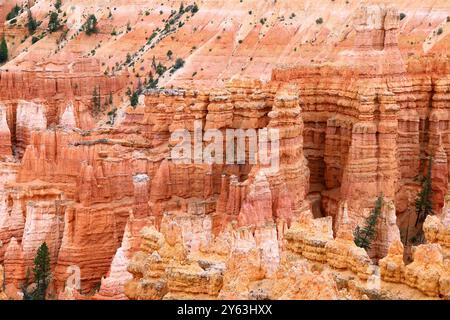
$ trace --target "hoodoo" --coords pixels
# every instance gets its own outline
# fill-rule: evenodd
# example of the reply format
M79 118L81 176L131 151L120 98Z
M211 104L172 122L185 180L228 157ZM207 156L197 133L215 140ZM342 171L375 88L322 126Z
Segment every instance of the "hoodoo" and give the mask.
M29 1L13 0L0 3L0 39L5 39L8 54L0 65L0 299L25 299L36 288L32 274L38 250L44 243L51 276L45 294L48 299L178 299L450 299L450 194L449 183L450 131L450 5L447 0L401 1L255 1L171 1L137 0L125 1L49 0ZM208 315L213 311L185 306L180 313Z

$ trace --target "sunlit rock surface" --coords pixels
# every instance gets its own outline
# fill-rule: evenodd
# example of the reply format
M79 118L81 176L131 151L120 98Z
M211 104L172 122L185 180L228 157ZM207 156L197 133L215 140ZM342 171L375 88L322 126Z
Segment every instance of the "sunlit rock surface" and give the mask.
M450 79L449 1L376 1L363 4L357 1L196 1L198 12L192 2L174 0L164 3L152 0L114 1L64 0L59 15L63 28L53 33L47 32L48 12L54 10L53 1L16 1L22 9L14 21L4 21L14 2L5 0L0 6L0 38L6 37L10 59L0 67L0 264L5 272L0 272L0 298L20 298L21 288L38 247L45 241L49 248L53 276L48 296L68 299L448 299L450 290L450 225L448 184ZM193 137L199 124L202 138L210 128L224 136L229 129L277 130L280 142L266 154L279 160L275 169L269 164L230 164L189 161L181 164L171 156L179 141L173 134L184 129ZM421 226L415 226L415 200L431 159L433 215ZM354 245L354 229L364 224L381 193L384 199L373 242L368 251ZM91 35L79 31L89 14L96 15L98 32ZM27 29L27 2L34 18L42 22L32 36ZM408 241L423 227L426 242L413 248ZM246 160L262 150L260 144L253 151L246 149ZM130 96L139 89L138 103L131 107ZM211 141L200 141L205 151ZM183 146L195 146L194 138Z

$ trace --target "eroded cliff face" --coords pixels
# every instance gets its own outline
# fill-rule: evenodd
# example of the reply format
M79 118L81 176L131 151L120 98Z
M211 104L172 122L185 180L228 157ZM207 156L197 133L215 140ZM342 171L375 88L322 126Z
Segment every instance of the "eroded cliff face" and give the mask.
M49 247L53 278L49 295L63 299L294 299L449 298L448 186L450 67L447 52L450 9L446 1L420 2L397 7L345 1L243 1L197 1L197 6L179 1L104 1L64 0L59 15L63 26L58 32L46 32L48 10L54 10L51 1L38 0L29 9L41 24L32 36L26 28L27 10L3 24L0 34L6 38L10 51L9 61L0 68L0 264L4 267L6 295L20 299L20 289L39 245L45 241ZM258 133L276 130L280 145L271 145L265 156L278 159L278 166L247 161L261 151L261 145L246 149L244 163L196 161L195 147L210 151L209 129L224 138L231 129ZM404 263L404 236L416 234L414 204L422 176L427 173L429 156L432 160L433 215L424 224L426 243L412 249L412 262ZM376 236L368 252L354 244L353 230L367 219L380 193L385 199L376 228ZM99 20L97 32L89 36L80 29L90 13ZM172 153L181 145L176 133L181 131L193 138L181 144L193 151L192 157ZM137 105L131 108L128 94L140 92ZM13 6L0 5L0 22ZM174 68L177 57L184 59L184 66Z
M54 10L52 0L34 1L30 9L35 19L41 23L33 35L29 35L26 26L28 13L24 9L13 24L11 20L3 24L0 34L6 36L10 49L11 61L3 66L2 83L7 82L11 89L36 98L38 94L58 93L78 95L87 89L87 95L92 93L95 72L103 94L115 93L115 85L108 82L126 70L129 74L124 83L129 87L140 77L142 83L151 78L150 73L157 78L156 67L159 63L169 68L174 65L176 58L183 58L186 64L183 68L163 73L159 85L181 87L190 86L211 88L221 86L234 76L249 77L269 81L273 69L279 63L291 64L301 62L305 64L332 61L340 51L352 48L354 40L361 34L354 24L355 13L362 4L372 2L352 1L296 1L280 0L276 1L204 0L196 1L198 12L192 9L193 2L176 0L165 1L147 0L124 1L120 0L91 2L84 0L63 0L59 17L62 27L59 31L50 33L46 30L49 18L48 12ZM448 51L448 41L444 41L448 34L448 8L445 0L406 3L401 1L395 4L402 15L399 44L403 57L427 53ZM94 14L98 21L99 32L90 36L80 31L89 14ZM28 1L14 0L3 3L0 17L5 17L14 3L22 4ZM375 32L371 35L378 42L382 41L382 32ZM380 18L375 18L369 23L380 24ZM375 3L390 4L389 0L379 0ZM378 9L369 9L373 17ZM105 72L110 76L100 77ZM182 1L185 7L180 11ZM166 55L170 49L172 55Z
M291 227L282 229L270 224L254 229L229 225L219 237L214 237L199 250L187 250L183 243L181 228L176 224L163 225L160 233L153 227L143 228L141 248L131 259L128 269L134 278L125 285L125 294L132 299L317 299L431 299L447 297L449 280L448 257L448 244L436 241L436 231L440 240L449 230L433 216L427 219L425 231L429 244L422 244L415 249L413 262L406 265L403 261L403 246L399 239L392 242L388 255L379 262L379 266L373 263L365 250L356 246L348 222L334 238L331 217L314 219L308 210ZM283 246L277 248L277 233L284 236Z

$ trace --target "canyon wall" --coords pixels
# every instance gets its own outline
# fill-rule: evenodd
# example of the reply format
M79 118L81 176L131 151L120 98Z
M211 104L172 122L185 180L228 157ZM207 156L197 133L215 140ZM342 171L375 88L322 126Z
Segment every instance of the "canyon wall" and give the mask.
M237 228L230 224L220 236L213 238L198 250L190 250L183 246L181 226L173 222L162 226L159 233L153 226L142 229L141 249L131 259L128 270L134 278L125 285L125 294L132 299L312 299L425 299L448 298L449 276L447 246L432 243L430 228L426 227L427 238L431 243L418 246L415 251L413 262L405 266L403 260L403 245L398 239L393 242L386 257L380 261L379 267L373 263L365 250L356 246L348 221L334 239L331 218L314 219L311 212L306 212L289 228L281 229L269 224L257 228L253 231L246 227ZM276 243L277 232L283 234L284 239L282 247L274 252L273 239ZM426 222L427 227L435 221L430 216ZM448 233L447 227L441 226L439 232ZM272 246L269 254L266 244Z
M347 208L351 220L359 224L369 213L368 207L373 207L376 197L383 194L386 199L393 201L401 230L408 229L409 208L415 206L411 194L421 186L416 181L426 174L429 163L428 158L432 157L433 199L434 210L438 215L442 209L448 186L448 153L446 123L446 107L449 103L448 86L448 61L444 55L432 55L419 60L415 58L403 58L398 43L399 13L390 7L384 10L377 6L370 6L359 9L355 23L357 34L353 49L340 52L336 62L309 66L302 65L274 70L272 78L275 82L292 82L298 84L304 117L304 149L311 172L311 191L318 194L314 200L320 199L325 214L335 216L334 227L337 232L341 218L337 215L343 205ZM374 256L382 257L388 252L385 245Z
M63 27L53 34L47 31L47 12L54 9L50 1L38 0L29 9L41 24L32 36L25 27L26 11L21 12L14 23L6 21L0 30L9 45L9 61L0 67L0 262L5 271L6 294L20 299L20 289L40 244L48 243L53 277L49 296L64 299L297 299L448 298L448 185L450 73L447 18L450 14L446 1L400 4L399 9L384 4L364 5L342 1L268 1L199 1L181 6L181 0L161 4L151 0L125 1L64 0L60 15ZM414 201L428 170L430 158L434 213L423 225L427 243L413 249L411 263L403 263L403 242L416 233ZM382 194L384 201L376 227L376 236L368 252L354 244L353 230L364 223ZM246 133L244 159L225 162L212 140L227 150L225 138L234 129ZM99 19L98 31L90 36L79 30L91 12ZM269 139L268 148L250 142L252 136ZM139 93L137 104L130 106L129 94ZM0 6L0 23L4 14L10 7ZM277 144L273 143L271 132L277 132ZM177 57L185 61L175 69ZM192 138L183 141L181 133Z

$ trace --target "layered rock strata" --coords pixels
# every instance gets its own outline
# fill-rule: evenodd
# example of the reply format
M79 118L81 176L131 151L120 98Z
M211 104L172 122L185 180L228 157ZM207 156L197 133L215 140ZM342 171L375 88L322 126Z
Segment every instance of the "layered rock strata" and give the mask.
M418 289L428 296L445 298L449 300L449 282L450 276L448 248L448 243L445 242L445 235L449 230L446 217L443 224L436 216L428 216L424 225L424 230L427 241L427 243L414 248L413 255L413 262L407 265L403 261L403 245L398 242L393 243L387 256L380 261L381 275L383 280L396 283L404 283L409 286Z
M200 12L179 12L168 5L142 0L139 6L113 2L117 9L110 13L101 6L96 9L100 32L90 37L77 31L83 14L92 13L83 1L65 1L62 10L67 13L66 38L55 39L60 33L51 34L30 45L31 37L18 41L27 31L19 26L27 16L19 14L17 27L8 22L0 30L10 44L11 60L0 69L0 262L4 265L6 287L16 298L39 245L44 241L49 245L54 279L50 293L76 299L268 298L305 299L365 298L383 295L393 298L448 297L448 221L445 204L448 187L448 116L450 63L445 53L447 30L443 22L448 16L440 9L419 21L411 8L401 20L399 11L389 6L329 3L325 6L340 8L341 15L311 18L325 3L319 0L304 9L302 4L238 2L221 23L210 23L210 17L218 15L217 2L199 1ZM243 163L210 163L194 152L196 147L211 151L207 130L212 129L217 140L231 129L270 136L270 130L278 131L279 145L271 145L264 156L279 163L248 163L262 147L246 150ZM409 228L415 198L431 157L434 216L423 225L428 243L415 249L412 264L404 265L400 234ZM168 89L144 89L136 107L130 107L126 91L132 92L157 72L146 67L156 63L172 64L167 52L173 40L177 42L176 56L187 58L181 70L170 69L157 80ZM367 220L376 200L382 193L385 201L376 228L376 236L368 253L354 244L353 229ZM179 129L192 137L180 145L193 151L191 156L172 153L180 147ZM30 9L44 23L49 8L44 0ZM166 35L162 20L174 18L179 26ZM280 14L263 23L259 21L269 9ZM125 30L114 30L124 26L134 12L136 17ZM390 285L407 289L400 295ZM1 6L0 21L9 9ZM279 61L287 62L286 66L273 67ZM302 290L306 286L315 288L309 292ZM220 156L214 149L209 155ZM69 10L75 4L79 10Z

